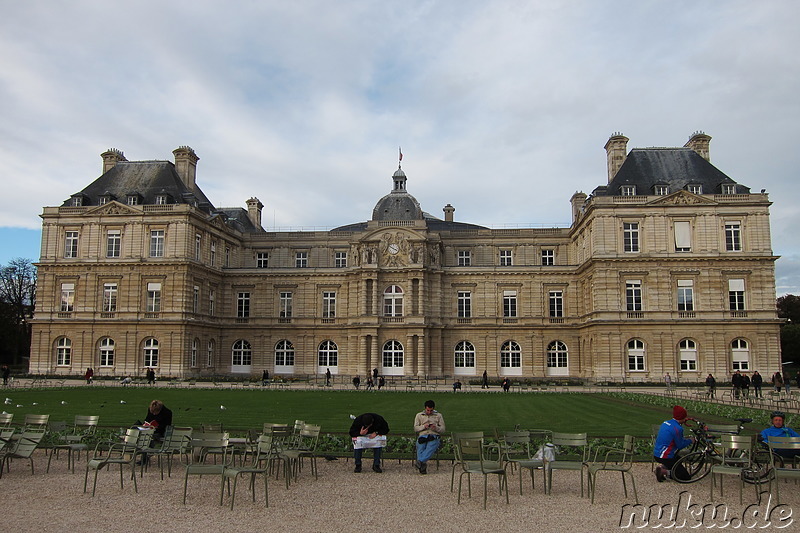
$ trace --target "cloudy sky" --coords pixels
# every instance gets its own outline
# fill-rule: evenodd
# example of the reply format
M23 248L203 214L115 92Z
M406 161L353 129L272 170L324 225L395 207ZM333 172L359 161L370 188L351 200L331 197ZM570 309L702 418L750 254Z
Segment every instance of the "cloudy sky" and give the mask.
M783 257L777 262L778 294L800 293L800 218L794 177L800 166L798 131L800 99L800 3L792 1L505 1L342 0L174 1L0 1L0 180L5 194L0 195L0 265L15 257L38 258L41 207L58 205L101 174L101 153L110 147L121 149L129 160L172 159L172 149L187 144L199 154L198 183L216 207L243 206L252 195L264 202L264 227L322 229L368 219L377 200L389 191L400 145L410 192L436 217L447 202L456 207L455 220L492 226L567 226L570 220L569 198L577 189L587 193L607 181L604 143L617 130L631 138L628 147L680 146L699 129L712 136L711 161L736 181L770 193L774 252Z

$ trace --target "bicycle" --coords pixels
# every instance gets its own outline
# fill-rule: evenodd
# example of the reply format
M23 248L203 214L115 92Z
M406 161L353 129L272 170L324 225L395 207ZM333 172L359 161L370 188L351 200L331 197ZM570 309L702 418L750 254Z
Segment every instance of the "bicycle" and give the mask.
M714 464L720 464L722 460L722 450L720 445L714 440L724 434L739 435L744 428L745 424L753 421L749 418L738 418L738 425L724 426L711 430L708 425L696 419L687 419L686 426L693 432L695 439L688 452L676 461L673 470L682 468L688 473L688 477L682 479L675 477L675 481L682 483L694 483L706 477ZM770 451L766 449L753 450L751 461L752 466L743 472L744 482L761 484L768 481L772 473L772 463L770 459ZM783 459L774 453L775 459L775 465L783 466Z

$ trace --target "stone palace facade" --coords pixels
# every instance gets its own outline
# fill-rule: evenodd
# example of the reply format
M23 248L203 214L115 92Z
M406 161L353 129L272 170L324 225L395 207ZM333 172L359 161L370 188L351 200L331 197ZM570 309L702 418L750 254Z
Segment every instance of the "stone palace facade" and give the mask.
M571 197L571 227L496 229L455 221L453 206L444 206L442 220L425 213L407 189L407 178L401 167L393 174L391 191L378 201L369 220L326 231L265 231L261 225L261 201L251 197L244 208L215 208L196 183L197 154L187 146L174 150L174 161L129 161L115 148L103 153L103 175L58 207L45 207L30 366L31 373L76 375L93 366L96 376L139 376L152 366L161 377L260 376L265 368L273 375L365 374L374 368L386 376L512 376L518 379L575 378L589 380L659 381L668 371L674 380L702 381L709 372L722 379L737 369L769 375L780 368L779 321L776 314L774 262L770 236L768 195L739 184L709 163L710 136L696 132L682 148L627 149L628 138L616 133L607 141L608 180L589 195L577 192Z

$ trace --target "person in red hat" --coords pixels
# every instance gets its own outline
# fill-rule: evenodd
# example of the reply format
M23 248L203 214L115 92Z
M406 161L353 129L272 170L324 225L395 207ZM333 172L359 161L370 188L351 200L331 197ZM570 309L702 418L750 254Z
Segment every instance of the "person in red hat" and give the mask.
M681 406L673 406L673 418L662 423L657 436L654 447L654 458L660 464L656 467L655 474L658 482L663 482L666 478L685 479L690 477L683 467L673 468L678 458L677 451L694 443L694 438L684 438L683 425L688 418L687 410Z

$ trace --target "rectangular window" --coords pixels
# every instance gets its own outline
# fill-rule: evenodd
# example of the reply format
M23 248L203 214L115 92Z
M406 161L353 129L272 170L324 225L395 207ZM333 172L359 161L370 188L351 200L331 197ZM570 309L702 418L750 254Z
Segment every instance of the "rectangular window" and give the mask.
M65 245L64 258L76 258L78 254L78 237L79 235L78 231L67 231L65 234Z
M246 318L250 316L250 292L239 292L237 298L237 318Z
M210 266L215 266L216 260L216 243L212 241L210 245Z
M549 316L552 318L559 318L564 316L563 301L563 291L549 291Z
M79 207L83 205L83 198L79 196L76 196L72 198L72 206Z
M499 254L500 266L513 266L513 257L512 250L500 250Z
M645 371L645 358L643 353L638 351L630 351L628 355L628 371Z
M722 194L730 195L736 193L736 185L734 184L722 184Z
M347 268L347 261L348 257L347 252L335 252L335 268Z
M744 279L729 279L729 309L732 311L741 311L745 310L745 288Z
M304 252L295 252L295 268L306 268L308 265L308 252L302 251Z
M689 221L674 221L675 252L691 252L692 248L691 229L691 225Z
M279 313L279 318L292 318L292 302L293 296L292 292L280 292Z
M458 266L464 266L466 267L471 266L471 250L458 250Z
M268 268L269 264L269 252L257 252L256 263L257 268Z
M641 280L628 280L626 283L626 310L630 312L642 311L642 287Z
M209 316L214 316L215 314L215 290L213 289L209 289Z
M226 268L230 267L231 253L231 248L227 246L225 248L225 261L224 265Z
M669 186L667 185L655 185L654 188L654 193L655 195L664 196L669 194Z
M201 258L201 250L202 238L201 234L196 234L195 239L195 259L199 261Z
M336 318L336 292L332 291L323 291L322 296L322 303L323 307L322 312L322 318Z
M167 197L163 195L157 195L156 198L156 205L166 205L167 203Z
M458 291L457 295L458 303L458 308L457 310L458 314L458 318L471 318L471 291Z
M620 194L623 196L635 196L636 194L636 190L635 186L629 185L624 185L620 187Z
M730 251L735 252L742 251L741 234L741 225L739 221L730 221L725 223L726 251Z
M60 311L63 312L70 312L74 311L74 307L75 287L74 283L62 283L61 286Z
M197 367L198 353L198 342L196 339L192 341L191 352L190 366L193 367Z
M150 235L150 257L164 257L164 240L165 234L164 230L151 230Z
M695 184L691 184L687 186L687 190L692 193L698 195L702 194L702 186L700 185Z
M132 195L127 197L127 205L133 206L138 205L138 197L134 195Z
M147 283L147 295L146 312L160 312L161 300L161 283Z
M542 249L541 252L541 265L546 266L550 266L554 265L555 250L549 249Z
M503 291L503 316L506 318L517 318L517 292L512 290L513 291Z
M678 290L677 301L678 305L678 311L694 311L693 294L693 280L677 280Z
M639 223L635 222L631 223L623 223L623 232L624 252L629 253L639 253Z
M106 251L106 258L116 258L120 257L121 251L121 230L107 230Z
M200 286L194 286L193 289L192 311L195 315L199 312L200 290Z
M117 311L118 285L112 282L113 283L105 283L103 289L103 301L102 310L103 312L112 313Z

